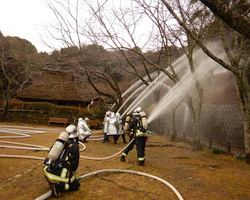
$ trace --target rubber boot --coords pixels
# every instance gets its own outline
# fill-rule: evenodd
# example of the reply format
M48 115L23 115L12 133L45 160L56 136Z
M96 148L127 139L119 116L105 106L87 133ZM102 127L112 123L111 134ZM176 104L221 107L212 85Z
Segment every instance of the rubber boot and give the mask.
M83 140L83 143L88 143L88 142L85 137Z
M123 154L120 158L120 161L125 162L127 161L125 156Z
M139 166L143 166L145 161L146 160L142 161L138 161L137 163L134 163Z
M125 134L122 134L123 143L128 143L126 141Z
M58 197L61 195L59 191L59 189L56 185L52 184L50 184L50 187L52 192L52 196L57 198Z

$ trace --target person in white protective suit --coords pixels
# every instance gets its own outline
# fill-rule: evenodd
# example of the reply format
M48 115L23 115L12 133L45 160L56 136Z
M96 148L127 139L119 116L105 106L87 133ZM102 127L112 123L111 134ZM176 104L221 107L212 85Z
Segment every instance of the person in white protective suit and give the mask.
M116 142L118 140L120 135L122 136L123 142L124 143L128 143L126 142L125 131L123 127L122 120L122 119L120 115L121 114L117 112L115 115L116 115L116 117L118 125L118 136L116 136Z
M77 134L79 138L79 140L85 143L87 143L87 139L92 133L88 125L87 126L87 121L90 119L86 118L85 119L84 121L82 118L79 118L78 121L77 130Z
M109 119L108 124L107 136L111 136L110 135L114 137L114 142L115 144L118 142L116 142L118 138L116 137L119 137L118 132L118 122L114 112L111 112Z
M103 125L103 130L104 136L103 143L107 142L105 141L110 141L109 138L108 134L107 136L108 128L108 127L110 119L111 112L109 111L107 111L104 118Z

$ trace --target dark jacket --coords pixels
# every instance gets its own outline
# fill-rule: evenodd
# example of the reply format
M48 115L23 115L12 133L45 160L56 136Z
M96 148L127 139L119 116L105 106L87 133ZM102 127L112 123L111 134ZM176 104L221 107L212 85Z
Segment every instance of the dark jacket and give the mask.
M79 153L79 148L78 143L76 138L70 138L68 142L68 155L69 159L68 161L70 164L73 171L76 171L78 167L79 163L80 154Z

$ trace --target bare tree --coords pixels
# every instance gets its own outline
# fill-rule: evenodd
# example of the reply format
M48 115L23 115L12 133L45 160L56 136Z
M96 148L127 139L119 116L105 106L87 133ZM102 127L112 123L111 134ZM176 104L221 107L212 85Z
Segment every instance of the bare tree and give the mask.
M64 61L66 63L75 69L75 73L80 74L84 74L87 80L93 88L99 95L104 96L110 99L114 102L121 104L122 102L121 93L121 89L119 85L119 70L117 70L118 66L114 65L115 62L111 61L110 58L111 54L108 52L100 45L95 42L90 42L92 41L87 38L91 38L91 36L86 36L86 28L83 22L88 20L80 18L79 16L84 13L81 12L81 2L79 1L73 3L68 0L62 1L47 2L48 7L52 10L56 18L56 23L50 25L49 33L53 38L62 43L63 49L68 49L73 46L76 47L73 51L64 51L63 56L65 57L61 57ZM87 39L92 45L85 45L83 41ZM53 31L57 32L56 36ZM106 87L101 86L104 84ZM83 72L85 73L78 73Z
M128 8L120 6L116 7L107 7L107 1L99 1L95 2L85 0L74 5L68 0L64 1L54 1L56 4L48 3L48 5L54 13L58 21L57 26L53 25L53 26L61 36L54 37L64 43L65 47L66 45L77 46L82 52L82 41L87 39L90 43L103 46L110 51L117 52L116 62L112 62L112 65L107 65L108 61L106 64L100 65L98 69L92 67L89 63L79 62L75 65L80 69L84 70L88 76L89 82L92 86L100 95L104 95L111 98L107 93L97 86L96 82L92 81L91 76L103 81L108 80L110 81L105 81L108 87L115 88L117 100L122 103L121 92L117 87L119 86L115 80L110 82L112 75L108 74L113 71L117 71L118 68L130 74L134 77L138 78L146 85L147 85L154 80L151 76L151 72L157 70L163 72L174 81L177 79L176 75L171 65L166 64L166 57L161 55L167 54L167 47L166 43L162 44L163 48L159 48L157 63L150 60L140 47L146 47L150 40L152 41L152 32L149 31L148 37L149 39L145 39L144 43L141 43L137 31L140 27L140 22L142 18L142 14L137 12L137 9L129 4ZM88 15L81 19L80 18L81 6L88 10ZM113 70L106 70L108 66L112 66ZM81 60L78 56L78 61L85 59L83 53ZM118 63L115 67L114 63ZM166 68L170 68L169 72ZM65 11L63 15L62 10Z
M161 0L162 2L167 8L177 21L185 30L199 45L207 55L218 63L223 67L228 70L234 75L236 87L238 91L238 97L243 117L244 128L245 150L248 158L246 162L250 163L250 103L250 84L249 80L250 74L250 66L249 59L247 55L249 54L250 44L249 40L238 34L232 30L230 30L227 26L225 30L228 36L223 38L224 45L224 49L228 57L229 63L226 62L215 55L206 47L206 43L200 38L198 38L195 32L193 32L177 14L168 2L164 0Z
M241 1L237 3L237 1L227 1L227 4L223 3L226 1L216 0L218 1L208 0L200 0L203 4L207 6L214 14L222 19L228 26L237 31L243 35L247 38L250 39L250 19L249 21L250 15L250 3L247 1ZM241 10L238 9L239 5L241 8Z
M204 6L198 6L191 3L187 3L185 7L181 5L181 1L177 0L177 6L179 10L181 19L185 24L189 24L191 31L196 32L197 38L205 37L204 34L206 27L210 24L212 19L210 14ZM197 93L198 98L196 98L196 104L193 97L189 94L186 95L186 101L189 108L190 113L192 117L193 131L193 135L194 143L193 145L195 150L199 150L202 149L201 141L201 137L199 128L203 97L203 89L198 79L195 79L195 86ZM191 38L185 30L183 30L187 42L186 47L183 43L179 38L180 45L181 43L185 54L188 59L190 71L196 77L195 72L197 71L196 67L194 63L194 51L197 46L197 42Z
M102 47L94 45L90 45L86 47L92 46L96 47L89 51L89 47L88 49L82 48L83 54L83 60L77 64L81 63L81 66L78 65L80 70L84 70L84 71L87 76L88 81L98 94L106 97L110 99L119 107L122 103L122 89L120 84L121 82L122 72L119 67L120 63L114 58L112 53L107 51Z
M23 88L30 84L32 76L32 74L35 70L35 59L37 56L37 51L33 45L29 42L25 40L15 37L4 37L0 32L0 63L1 61L0 70L0 89L1 93L0 94L4 102L4 109L1 115L1 118L3 121L8 112L10 100Z
M168 23L168 21L173 21L172 16L166 12L163 4L159 1L136 1L140 6L144 8L146 14L156 25L159 28L160 36L162 43L165 41L169 42L173 46L180 46L187 58L189 63L189 69L195 77L196 68L194 64L193 57L193 53L195 48L197 48L197 44L185 31L185 30L177 26L172 23ZM209 19L208 13L204 7L194 7L192 3L186 2L185 8L181 7L180 1L175 1L177 2L172 2L171 6L178 8L180 16L185 23L190 25L191 29L196 31L198 37L201 37L207 24L209 24ZM186 101L189 107L190 113L192 117L193 127L194 149L201 149L200 136L198 128L203 96L203 90L198 80L196 78L196 88L199 99L197 100L195 102L190 94L186 94ZM175 122L173 122L173 140L176 134L175 126ZM180 78L178 75L175 75L176 78L175 83L179 82ZM177 108L176 107L171 110L175 112ZM181 104L171 105L173 106L178 106ZM173 112L173 117L175 115ZM170 65L172 68L174 67Z
M166 71L166 64L161 65L154 63L143 54L143 50L148 44L149 47L153 43L160 44L159 49L164 49L164 40L156 40L160 38L166 38L164 33L165 27L157 26L162 30L159 35L152 29L145 41L144 45L139 45L140 38L143 36L136 31L140 27L138 22L143 18L143 13L129 1L118 2L121 4L127 3L131 9L124 8L115 10L113 7L106 7L110 1L99 1L95 2L86 0L82 1L78 1L73 11L71 5L72 4L69 0L63 1L55 1L69 14L65 17L61 9L57 9L50 4L58 20L58 25L54 27L61 36L51 34L60 40L66 45L77 45L80 49L84 37L87 38L91 43L105 46L105 48L119 52L123 56L131 70L126 70L135 74L143 81L146 73L148 77L145 81L146 85L150 78L150 67L160 70L168 75L176 81L175 75L171 69ZM223 30L229 32L229 37L223 39L226 54L230 63L228 63L212 53L207 47L205 38L199 31L198 27L194 25L188 17L191 10L186 13L176 12L178 10L185 10L185 4L179 5L173 4L164 0L155 1L159 9L166 7L171 14L176 20L187 36L189 44L188 52L191 69L192 71L192 46L198 44L207 55L226 69L234 74L239 95L244 121L245 142L246 152L249 153L250 149L250 122L249 83L248 79L249 75L249 61L246 56L249 49L249 41L227 28ZM141 59L144 70L145 75L139 71L137 65L130 61L136 56ZM84 7L88 12L87 20L81 20L79 9ZM197 83L197 88L202 94L202 90ZM197 1L194 7L201 5ZM127 54L130 50L134 54ZM159 51L162 56L164 51ZM228 43L233 40L235 43ZM138 51L138 46L142 51ZM153 14L159 14L158 11ZM161 24L165 24L163 20ZM183 37L180 34L180 39Z

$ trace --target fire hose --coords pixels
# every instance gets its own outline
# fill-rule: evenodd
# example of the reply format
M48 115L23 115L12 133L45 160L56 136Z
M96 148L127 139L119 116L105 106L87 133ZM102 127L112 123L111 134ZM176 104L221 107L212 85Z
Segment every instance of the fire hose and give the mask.
M112 173L110 172L119 173L128 173L137 175L146 176L150 178L152 178L161 182L169 187L175 194L178 198L179 200L183 200L182 196L179 193L171 184L166 181L165 180L153 175L141 172L129 170L117 169L108 169L104 170L101 170L92 172L81 176L76 179L81 180L91 176L93 176L100 173ZM10 155L2 154L0 157L19 158L36 159L40 160L44 160L44 158L42 157L30 156L14 155ZM131 140L129 144L126 145L126 147L117 153L111 156L106 157L102 158L95 158L83 156L79 156L82 158L88 159L101 160L110 158L114 157L122 152L133 140ZM52 195L52 191L51 190L35 199L38 200L43 200L48 198ZM38 148L32 148L30 149L43 150L49 150L47 147L47 149L37 145L31 145L36 147ZM14 143L16 142L8 142L10 143ZM20 144L21 143L16 143L18 144ZM85 144L80 143L83 145ZM23 147L18 147L21 148Z
M115 169L107 169L105 170L101 170L92 172L81 176L76 179L80 180L85 179L85 178L96 175L102 173L128 173L137 175L144 176L157 180L168 186L175 194L178 198L179 200L183 200L183 198L180 194L171 184L166 181L165 180L153 175L147 173L136 171L131 170ZM36 200L44 200L48 198L52 195L52 191L51 190L46 193L35 199Z
M152 178L161 182L169 187L175 194L178 198L179 200L183 200L182 196L179 193L171 184L164 180L156 176L149 174L141 172L129 170L117 169L107 169L105 170L101 170L92 172L81 176L76 179L81 180L91 176L93 176L100 173L112 173L110 172L119 173L128 173L142 176L146 176L150 178ZM14 142L4 141L0 141L1 142L12 144L25 145L32 146L30 147L20 147L16 146L0 145L0 147L11 148L25 149L36 150L49 150L49 148L37 145L20 143ZM12 155L0 154L0 157L17 158L21 158L34 159L43 160L46 158L40 157L32 156ZM116 156L122 152L128 145L134 141L134 139L132 139L124 148L115 154L113 155L101 158L96 158L83 156L79 156L82 158L96 160L102 160L111 158ZM51 190L46 193L35 199L38 200L43 200L48 198L52 195L52 191ZM85 150L86 146L80 142L79 143L84 147L79 151ZM21 137L29 137L31 136L24 134L20 134L22 135ZM15 137L19 137L21 136L13 136ZM7 137L14 138L10 136L9 136ZM4 136L0 138L5 138Z

